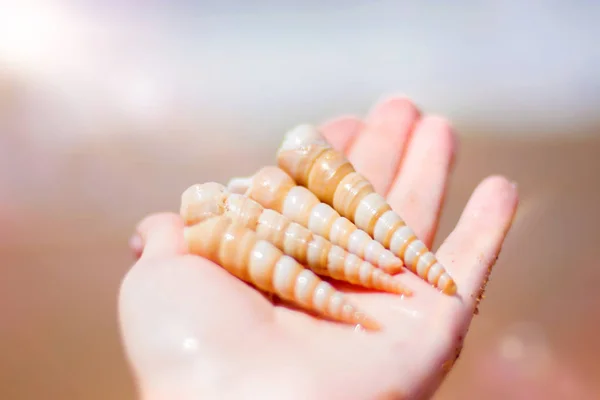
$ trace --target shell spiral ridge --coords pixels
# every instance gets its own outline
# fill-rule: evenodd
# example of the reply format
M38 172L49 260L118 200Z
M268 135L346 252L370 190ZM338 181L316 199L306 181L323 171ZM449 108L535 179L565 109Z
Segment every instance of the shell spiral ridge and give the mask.
M345 323L363 325L366 329L377 330L381 328L378 322L349 302L343 294L321 279L312 271L303 267L291 257L284 254L268 241L260 239L255 232L226 216L221 215L209 218L185 228L184 234L190 253L206 258L222 267L237 278L254 285L260 290L275 294L285 300L325 317Z
M316 128L305 125L301 125L287 133L277 155L277 163L291 178L315 194L318 199L332 207L342 216L348 219L404 261L406 267L423 279L450 295L456 293L456 284L444 267L399 215L395 212L383 197L376 192L370 182L356 171L352 165L342 153L335 150L325 141Z
M387 272L394 274L402 271L403 261L391 252L348 219L342 216L328 204L323 202L313 193L305 187L297 185L295 181L282 169L272 166L267 166L259 170L250 178L244 179L243 189L240 184L241 178L230 180L230 186L259 203L264 207L275 210L291 220L309 229L316 234L322 236L334 244L339 246Z
M272 209L266 209L257 202L248 197L228 192L224 186L211 182L199 185L194 185L187 189L182 196L181 213L186 224L200 222L213 216L223 215L256 232L258 237L271 243L285 254L292 257L318 274L359 285L366 288L385 291L398 294L411 295L412 291L404 287L398 280L355 255L347 252L341 247L334 245L323 237L315 234L303 226L294 222ZM214 215L208 214L205 210L214 210ZM199 217L197 210L203 210Z

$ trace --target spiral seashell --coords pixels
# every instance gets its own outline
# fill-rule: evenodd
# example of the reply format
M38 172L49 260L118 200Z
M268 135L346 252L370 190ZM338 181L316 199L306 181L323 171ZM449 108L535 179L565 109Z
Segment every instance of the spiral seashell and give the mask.
M335 290L333 286L319 278L315 273L299 264L291 257L285 255L268 241L259 239L255 232L225 216L215 216L185 228L184 234L190 253L206 258L220 265L230 273L240 279L253 285L264 292L272 293L285 300L325 317L338 321L351 324L358 324L369 330L380 330L380 325L375 320L350 303L340 291Z
M229 192L222 184L212 182L190 186L182 195L180 214L187 225L192 225L214 216L224 215L256 232L260 239L269 241L279 249L299 262L306 265L317 274L344 281L367 288L399 294L409 295L413 293L404 287L398 280L355 255L347 252L339 246L333 245L323 237L314 234L308 229L290 220L276 211L265 208L251 198Z
M388 273L394 274L402 271L403 264L402 260L386 249L378 242L374 240L365 232L359 229L349 219L342 217L329 205L320 201L311 191L304 187L296 185L295 181L283 170L274 166L268 166L262 168L251 177L247 178L236 178L229 181L228 186L230 191L248 196L265 207L279 212L291 220L309 229L316 234L324 237L333 243L377 266Z
M288 173L298 184L306 187L322 201L330 205L343 216L355 223L357 227L365 231L384 246L400 257L408 268L420 277L450 295L456 293L456 284L436 257L416 236L413 231L391 207L382 196L376 193L369 181L358 173L344 155L331 147L317 129L310 125L300 125L287 134L277 153L277 160L279 167Z

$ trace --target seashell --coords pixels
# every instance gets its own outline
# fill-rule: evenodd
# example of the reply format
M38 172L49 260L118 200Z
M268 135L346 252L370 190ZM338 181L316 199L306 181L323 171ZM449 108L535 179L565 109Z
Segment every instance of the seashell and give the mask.
M384 246L400 257L408 268L420 277L448 294L455 294L457 285L434 255L406 224L404 220L395 212L382 196L376 193L369 181L358 173L344 155L331 147L317 129L310 125L301 125L288 132L277 153L277 160L279 167L288 173L298 184L306 187L322 201L330 205L343 216L354 222L357 227L365 231Z
M214 216L224 215L256 232L260 239L269 241L284 253L294 258L299 262L306 265L317 274L348 282L368 288L399 294L410 295L412 292L404 287L398 280L355 255L349 253L299 224L295 223L276 211L265 208L251 198L229 192L222 184L212 182L190 186L182 195L180 214L187 225L192 225Z
M275 294L280 298L325 317L338 321L351 324L358 324L369 330L380 330L380 324L349 302L343 294L310 270L305 268L292 258L286 255L266 240L261 240L255 232L225 216L217 216L206 219L199 223L185 228L184 234L190 253L204 257L220 265L234 276L257 287L261 291Z
M304 187L296 185L295 181L283 170L274 166L268 166L262 168L251 177L247 178L234 178L227 184L230 191L248 196L265 207L279 212L293 221L309 229L316 234L324 237L333 243L377 266L386 272L393 274L402 271L403 264L402 260L386 249L362 230L358 229L351 221L343 217L329 205L320 201L311 191Z

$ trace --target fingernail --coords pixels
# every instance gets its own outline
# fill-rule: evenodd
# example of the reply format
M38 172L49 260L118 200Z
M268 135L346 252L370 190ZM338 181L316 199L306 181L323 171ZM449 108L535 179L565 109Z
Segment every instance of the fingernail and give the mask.
M129 246L132 251L134 254L135 258L139 258L141 255L143 251L144 244L143 243L142 237L137 233L135 233L129 240Z

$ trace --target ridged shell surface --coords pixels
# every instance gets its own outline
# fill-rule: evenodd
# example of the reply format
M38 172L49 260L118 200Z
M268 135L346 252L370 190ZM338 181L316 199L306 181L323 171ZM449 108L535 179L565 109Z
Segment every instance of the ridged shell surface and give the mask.
M260 239L255 232L225 216L215 216L185 228L185 237L190 253L206 258L218 264L238 278L255 286L262 291L275 294L283 299L327 318L351 324L358 324L367 329L377 330L381 327L376 321L349 302L343 294L328 283L319 278L315 273L299 264L294 258L285 255L268 241Z
M393 274L402 271L403 264L401 260L349 220L343 217L329 205L321 201L309 190L305 187L297 185L293 179L283 170L274 166L268 166L262 168L249 178L237 178L230 181L228 187L233 191L244 194L267 208L275 210L295 222L326 238L335 244L377 266L386 272Z
M416 236L413 231L391 207L382 196L378 194L368 180L358 173L342 153L335 150L328 144L315 127L308 125L300 125L288 133L278 151L277 158L278 166L300 185L306 187L322 201L330 205L342 216L347 218L404 261L406 267L447 294L455 294L456 284L436 257Z
M291 256L301 263L306 265L316 273L367 288L401 294L410 295L411 291L404 287L398 280L355 255L347 252L342 248L333 244L321 236L315 234L301 225L292 221L276 211L262 207L259 203L246 196L230 193L223 185L213 182L190 186L182 195L180 212L187 225L195 224L213 216L224 215L256 232L259 238L270 242L287 255Z

